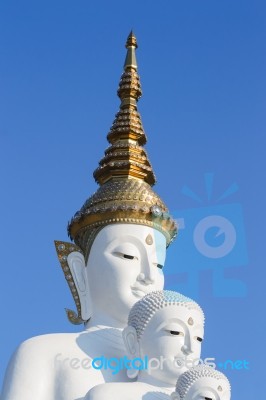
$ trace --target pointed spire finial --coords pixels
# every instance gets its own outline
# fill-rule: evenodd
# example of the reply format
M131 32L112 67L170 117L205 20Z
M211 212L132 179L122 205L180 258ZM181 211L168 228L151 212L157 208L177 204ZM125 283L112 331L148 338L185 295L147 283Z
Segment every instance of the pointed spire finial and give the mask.
M137 63L136 58L135 49L138 48L137 41L135 36L132 30L131 31L127 39L125 47L128 49L124 65L124 70L131 69L131 68L136 69L137 69Z
M131 31L128 36L125 47L128 48L131 46L136 47L134 48L138 48L138 46L137 42L136 37L132 30Z

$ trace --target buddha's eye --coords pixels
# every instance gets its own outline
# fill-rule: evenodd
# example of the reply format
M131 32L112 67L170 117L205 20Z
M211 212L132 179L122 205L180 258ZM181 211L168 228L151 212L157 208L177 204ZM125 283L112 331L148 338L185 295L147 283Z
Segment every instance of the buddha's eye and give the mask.
M183 332L178 331L174 331L172 330L171 329L170 334L177 336L184 336Z
M157 264L157 266L159 269L163 269L163 265L159 264Z
M213 399L208 397L204 397L205 400L213 400Z
M131 260L138 259L138 257L128 254L127 254L120 252L114 252L113 254L118 257Z
M131 255L125 254L123 254L123 256L124 258L133 260L135 257Z
M197 340L200 342L204 341L202 340L204 339L200 337L196 337L196 341Z

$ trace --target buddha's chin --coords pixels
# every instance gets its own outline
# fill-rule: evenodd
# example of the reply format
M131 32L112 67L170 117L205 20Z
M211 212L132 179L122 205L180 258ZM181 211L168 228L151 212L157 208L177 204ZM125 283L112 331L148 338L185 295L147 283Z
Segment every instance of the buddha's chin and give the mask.
M143 298L146 294L145 292L139 289L132 289L132 293L134 296L135 297L138 299L139 299Z
M153 378L157 379L167 385L175 387L176 386L176 382L178 378L182 373L187 371L187 368L181 368L178 370L174 370L170 368L168 368L160 369L160 370L158 375L154 370L151 374L152 377L153 375Z
M141 296L137 296L136 294L130 292L125 295L127 296L122 296L121 295L119 304L116 304L116 308L112 305L110 312L118 321L123 322L125 326L127 325L129 312L135 303L142 298L145 294L141 294Z
M174 362L164 368L164 373L166 376L166 380L168 380L168 383L171 384L175 385L176 383L177 378L182 374L188 370L188 367L185 365L176 365Z

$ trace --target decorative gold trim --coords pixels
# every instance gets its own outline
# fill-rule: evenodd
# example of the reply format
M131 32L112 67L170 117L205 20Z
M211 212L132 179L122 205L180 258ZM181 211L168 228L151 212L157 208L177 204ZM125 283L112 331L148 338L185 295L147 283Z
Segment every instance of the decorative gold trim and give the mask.
M76 245L72 243L65 242L59 241L54 241L57 254L58 258L66 280L68 284L74 301L77 309L77 313L74 311L66 308L65 310L68 318L70 322L76 325L86 322L82 319L81 314L81 304L77 288L75 284L71 270L68 264L67 258L70 253L74 252L78 252L83 254L82 250Z

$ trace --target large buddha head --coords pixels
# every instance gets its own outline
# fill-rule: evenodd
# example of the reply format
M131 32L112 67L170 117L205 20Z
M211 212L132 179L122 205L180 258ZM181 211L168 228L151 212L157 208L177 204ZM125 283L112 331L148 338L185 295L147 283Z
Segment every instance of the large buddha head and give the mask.
M68 309L68 316L72 323L80 323L89 319L92 313L106 311L110 314L117 313L111 317L119 318L122 325L125 325L129 310L138 299L151 291L163 288L163 276L162 269L165 258L165 251L176 235L177 230L175 222L169 214L166 205L152 189L155 182L155 176L143 146L146 142L146 137L137 108L137 102L141 95L141 90L137 67L135 52L137 45L136 39L131 31L126 43L127 53L122 76L119 84L118 95L121 101L120 107L107 138L110 144L93 175L100 187L84 204L71 220L68 226L69 235L76 245L56 242L59 258L78 309L78 315Z

